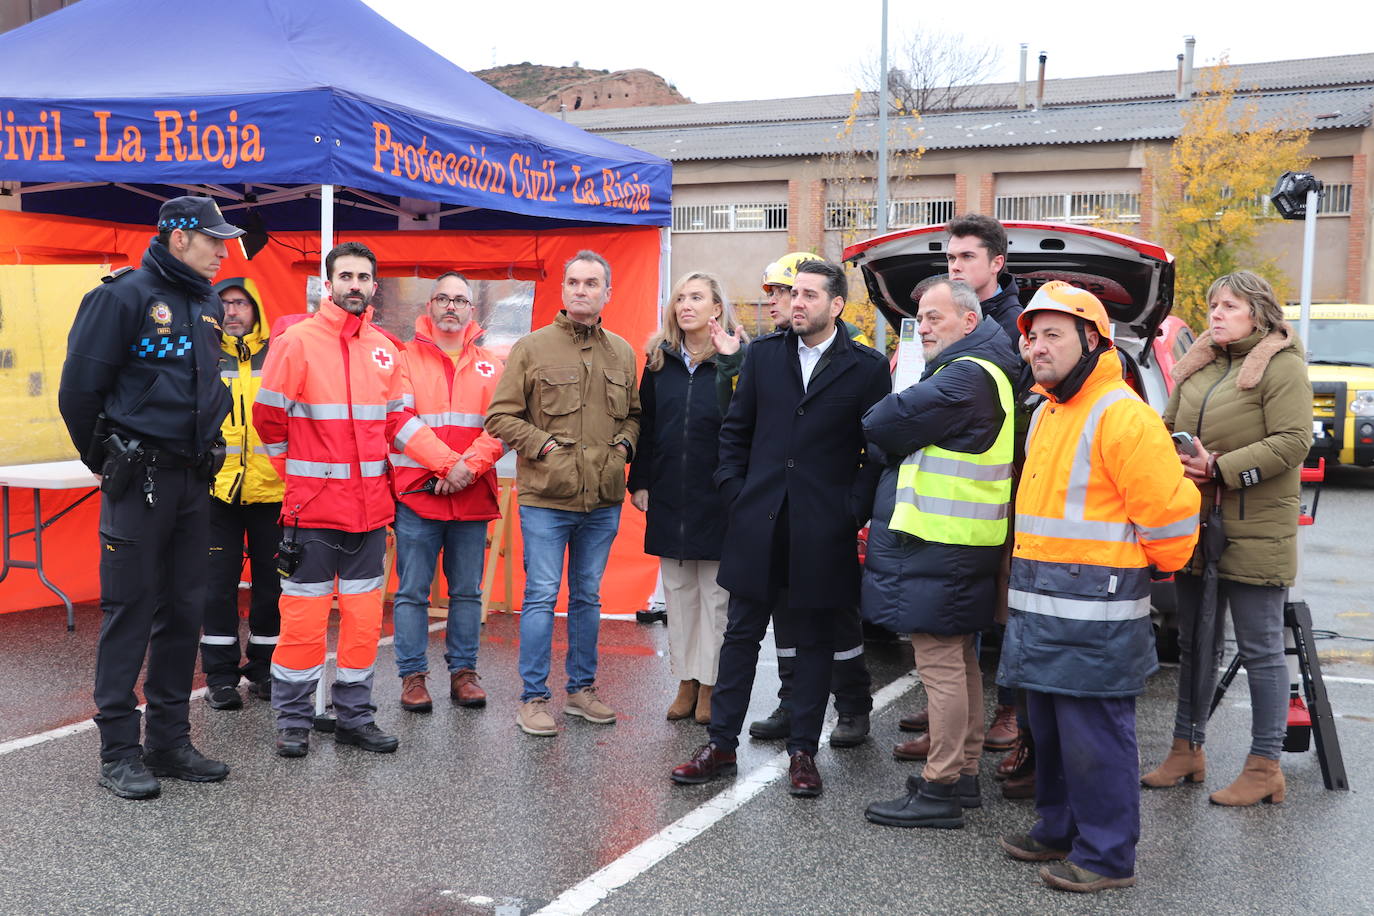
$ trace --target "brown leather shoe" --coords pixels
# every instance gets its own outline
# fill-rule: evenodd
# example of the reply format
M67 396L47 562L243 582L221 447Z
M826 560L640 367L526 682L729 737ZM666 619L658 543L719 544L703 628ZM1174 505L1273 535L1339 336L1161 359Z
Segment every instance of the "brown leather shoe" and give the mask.
M1013 800L1035 798L1035 772L1032 767L1028 772L1010 777L1002 783L1002 794L1004 798Z
M995 711L994 720L985 733L984 746L984 751L1006 751L1011 749L1016 742L1018 731L1015 706L999 705Z
M404 675L402 683L401 705L404 710L412 712L430 712L432 708L432 699L426 687L426 671Z
M1003 780L1011 777L1028 764L1033 771L1033 746L1030 741L1027 733L1020 733L1010 751L997 765L994 775L996 779Z
M900 730L910 732L923 732L928 731L929 725L929 716L928 709L922 709L917 712L899 719L898 726Z
M682 784L702 784L723 775L732 775L737 771L736 756L733 751L723 751L713 744L708 743L699 747L689 761L674 768L669 775L673 781Z
M469 708L480 708L486 705L487 697L485 691L477 684L480 677L474 670L464 668L450 674L451 687L451 699L461 706Z
M789 766L789 794L799 797L815 797L820 795L822 791L822 781L812 755L804 752L796 752L791 754Z
M1014 750L998 766L996 775L1004 779L1002 790L1003 797L1009 799L1029 799L1035 797L1035 762L1034 743L1029 733L1021 733Z
M929 734L927 733L915 739L903 742L896 745L893 750L893 757L899 760L912 761L924 760L928 757L931 743Z

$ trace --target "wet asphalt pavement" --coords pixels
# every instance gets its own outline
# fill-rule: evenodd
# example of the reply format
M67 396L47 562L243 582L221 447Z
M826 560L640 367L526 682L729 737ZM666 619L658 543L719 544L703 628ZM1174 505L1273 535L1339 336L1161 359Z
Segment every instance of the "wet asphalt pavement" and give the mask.
M79 605L77 632L65 633L61 608L0 615L0 913L528 914L552 903L577 913L600 895L583 882L603 868L601 883L619 884L592 911L612 914L797 913L1370 913L1374 848L1374 767L1363 751L1374 737L1374 665L1363 637L1374 638L1374 589L1369 588L1367 519L1374 516L1374 475L1344 472L1322 497L1317 525L1307 530L1308 593L1317 627L1346 637L1320 641L1351 791L1326 792L1315 752L1284 755L1288 797L1283 805L1231 810L1209 806L1205 796L1234 778L1246 754L1249 719L1243 676L1231 689L1209 728L1207 783L1144 794L1136 888L1083 897L1046 889L1031 865L1009 860L995 838L1031 826L1032 805L1002 799L990 774L1000 755L984 755L983 804L959 831L909 831L869 825L861 815L868 801L896 796L914 766L891 759L897 717L924 702L920 686L911 687L909 646L869 643L868 658L883 708L874 717L873 740L853 750L823 749L818 758L826 792L817 800L791 799L774 767L782 745L744 740L738 778L695 787L674 786L666 774L704 739L704 727L662 718L674 691L664 627L609 620L602 625L600 693L620 713L617 725L598 726L556 713L562 732L548 740L517 731L516 618L495 614L485 627L479 664L491 700L485 710L459 709L445 699L446 677L430 676L434 713L403 713L391 647L380 650L376 693L379 723L402 738L397 754L376 757L318 734L303 761L275 757L268 704L249 698L242 710L221 712L193 699L191 721L196 746L234 767L227 782L206 786L164 780L162 798L133 804L97 787L98 737L88 723L98 609ZM1176 669L1165 667L1137 705L1140 745L1147 768L1158 762L1169 742ZM777 669L768 646L756 681L751 719L772 709ZM560 619L552 682L558 702L564 636ZM430 642L431 670L442 672L442 641L436 632Z

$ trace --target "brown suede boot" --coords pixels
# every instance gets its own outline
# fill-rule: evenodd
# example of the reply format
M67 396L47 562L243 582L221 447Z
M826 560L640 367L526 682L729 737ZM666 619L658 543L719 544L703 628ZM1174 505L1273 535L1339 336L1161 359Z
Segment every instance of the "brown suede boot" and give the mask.
M711 698L713 690L713 685L700 685L697 695L695 710L695 720L698 724L709 725L711 720Z
M1275 804L1283 802L1285 795L1285 780L1278 761L1248 754L1241 773L1231 785L1211 795L1209 799L1213 804L1225 806L1251 806L1261 801Z
M1205 753L1201 744L1194 749L1186 739L1174 738L1169 752L1164 761L1155 769L1141 777L1141 785L1150 788L1169 788L1177 786L1182 782L1200 783L1204 781L1206 768Z
M677 696L668 709L666 719L671 720L680 720L691 715L697 702L698 682L694 680L685 680L680 682L679 690Z

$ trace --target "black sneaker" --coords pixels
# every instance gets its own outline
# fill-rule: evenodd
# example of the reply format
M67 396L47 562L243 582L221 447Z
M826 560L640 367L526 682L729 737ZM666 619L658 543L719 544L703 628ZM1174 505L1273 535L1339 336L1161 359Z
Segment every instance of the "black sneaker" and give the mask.
M870 716L867 712L860 714L839 714L837 723L830 733L829 742L832 747L841 748L849 748L858 746L866 740L870 731Z
M305 757L308 753L310 729L303 727L289 727L277 730L276 745L276 752L279 756L291 758Z
M102 763L98 783L120 798L135 800L153 799L160 795L160 783L148 770L142 756L132 756Z
M215 687L208 687L206 698L207 704L212 708L218 710L231 710L241 708L243 704L242 699L235 686L223 686Z
M390 753L395 751L399 745L399 740L394 736L385 734L373 721L354 728L346 728L340 725L335 730L335 743L354 745L372 753Z
M249 688L249 692L254 696L265 701L270 701L272 694L272 682L270 678L264 678L264 679L252 682Z
M781 704L766 718L752 722L749 727L749 734L754 738L761 740L780 740L789 736L791 724L790 710L785 706Z
M169 777L192 782L216 782L225 779L231 769L224 763L207 758L188 742L174 748L161 750L149 750L144 754L148 769L155 776Z

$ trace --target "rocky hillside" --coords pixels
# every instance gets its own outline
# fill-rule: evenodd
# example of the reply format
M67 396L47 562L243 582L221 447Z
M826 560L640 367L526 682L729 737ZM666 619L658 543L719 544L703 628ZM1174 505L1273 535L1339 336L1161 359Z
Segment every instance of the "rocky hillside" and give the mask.
M648 70L636 69L618 71L594 70L578 67L555 67L536 65L526 62L474 72L476 76L505 93L542 111L557 113L563 105L569 110L616 108L686 103L691 102L659 76Z

